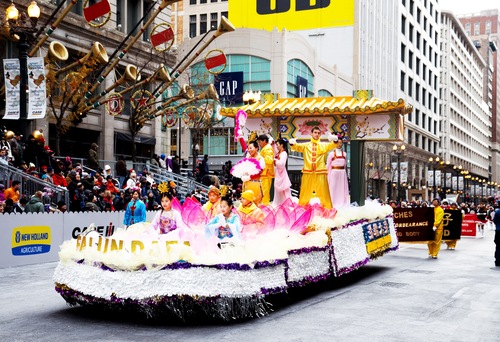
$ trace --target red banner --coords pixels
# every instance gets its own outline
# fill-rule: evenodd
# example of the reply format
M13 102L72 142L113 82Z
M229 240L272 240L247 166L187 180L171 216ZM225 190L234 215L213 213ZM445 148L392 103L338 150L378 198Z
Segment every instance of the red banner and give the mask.
M109 13L111 10L109 3L107 0L103 0L93 5L87 7L83 9L83 13L86 20L89 22L94 20Z
M225 54L221 54L205 59L205 65L207 70L209 70L218 66L224 65L226 62L226 58Z
M477 216L474 214L466 214L463 219L462 222L462 228L461 235L464 236L476 236L476 228Z
M160 32L151 35L151 42L154 47L158 46L171 40L174 38L174 34L173 30L170 26L169 28Z

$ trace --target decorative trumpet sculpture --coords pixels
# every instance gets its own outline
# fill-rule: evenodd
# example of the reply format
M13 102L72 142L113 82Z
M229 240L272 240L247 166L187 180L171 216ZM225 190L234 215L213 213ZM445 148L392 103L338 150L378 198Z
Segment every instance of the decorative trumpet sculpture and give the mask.
M96 41L84 56L65 66L59 66L69 59L68 49L59 41L51 41L45 59L48 100L57 124L63 122L63 116L69 112L71 121L76 124L82 121L89 112L104 104L107 110L113 109L112 115L119 115L124 108L123 99L124 95L135 90L134 94L147 94L148 99L135 109L134 123L142 127L147 121L166 114L167 110L177 109L202 100L218 100L218 95L213 85L196 96L190 86L184 85L178 94L159 104L158 100L161 94L171 87L178 78L210 44L214 40L221 35L235 30L234 26L223 16L220 24L211 37L196 51L191 51L171 73L162 63L152 75L141 80L141 74L136 66L130 64L126 66L122 76L104 90L97 93L98 88L111 73L116 70L125 55L164 9L181 0L160 0L158 5L153 2L151 10L140 20L142 27L127 36L116 50L110 56L102 44ZM41 28L34 38L40 38L28 55L34 56L78 1L71 0L63 10L63 1L59 4L45 24L48 29L41 35L45 28ZM109 20L111 8L107 0L95 3L85 0L83 4L84 17L93 28L100 28L102 22ZM161 53L169 49L173 41L173 29L168 23L155 26L151 33L151 40L154 50ZM152 82L160 83L152 94L141 89ZM62 10L61 14L51 25L47 24ZM181 100L186 100L172 108L171 104ZM124 88L118 92L113 91L119 86Z

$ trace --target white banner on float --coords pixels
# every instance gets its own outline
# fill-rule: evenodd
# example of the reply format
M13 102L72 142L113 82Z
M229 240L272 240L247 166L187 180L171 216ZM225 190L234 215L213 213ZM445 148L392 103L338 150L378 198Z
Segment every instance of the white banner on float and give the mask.
M3 59L4 71L5 97L6 102L5 113L2 119L11 120L18 120L20 117L20 82L21 78L20 73L20 63L19 59Z
M28 94L29 102L27 119L41 119L45 117L46 109L46 86L43 57L35 57L33 58L28 58L28 63L27 67L28 71Z

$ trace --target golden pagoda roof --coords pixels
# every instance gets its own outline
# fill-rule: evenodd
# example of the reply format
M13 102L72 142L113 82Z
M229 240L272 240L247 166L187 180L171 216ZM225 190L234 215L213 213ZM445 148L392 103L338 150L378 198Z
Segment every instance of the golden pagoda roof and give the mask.
M378 99L373 97L369 99L350 96L338 97L295 98L283 98L270 102L258 102L240 107L222 108L220 112L223 116L234 117L238 110L242 110L251 116L259 116L263 117L272 116L313 116L370 114L379 113L394 112L402 114L406 114L413 111L413 107L405 104L404 100L400 99L395 102Z

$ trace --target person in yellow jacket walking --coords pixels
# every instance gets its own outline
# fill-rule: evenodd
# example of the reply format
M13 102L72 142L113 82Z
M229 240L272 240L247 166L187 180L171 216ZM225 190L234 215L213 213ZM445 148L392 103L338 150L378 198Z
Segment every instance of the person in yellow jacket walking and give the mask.
M443 225L444 211L440 204L439 199L435 198L432 202L434 209L434 222L433 226L434 234L434 240L428 241L428 245L429 257L430 257L436 260L440 250L443 232Z
M260 149L260 155L264 158L265 164L264 169L261 174L261 184L263 196L262 200L262 204L266 205L270 205L270 195L271 191L272 181L275 175L274 164L274 152L273 148L269 142L269 138L266 134L262 134L257 138Z

